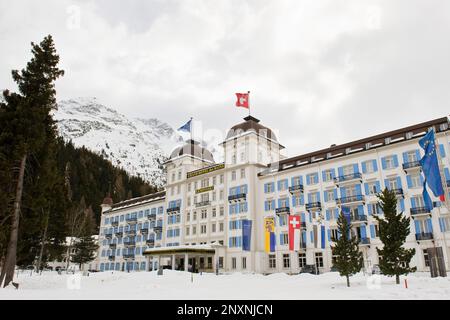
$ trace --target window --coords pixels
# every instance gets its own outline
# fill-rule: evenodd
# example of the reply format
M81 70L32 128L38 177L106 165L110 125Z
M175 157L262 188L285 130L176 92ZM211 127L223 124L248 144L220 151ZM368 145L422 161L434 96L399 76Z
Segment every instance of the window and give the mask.
M370 207L370 211L371 209L372 214L380 215L384 212L382 212L380 204L376 203L372 203L367 205L371 206Z
M290 255L288 254L283 254L283 267L286 268L290 268Z
M206 234L207 230L207 226L205 225L201 225L201 234Z
M220 175L220 183L223 184L224 180L224 175L222 175L224 174Z
M212 233L215 233L216 231L216 225L214 222L212 225Z
M246 257L242 257L242 269L246 269L247 268L246 261Z
M233 154L232 157L232 164L236 164L236 154Z
M378 193L377 184L376 182L369 182L367 183L368 193L370 195L376 195Z
M231 174L232 181L235 181L236 179L236 171L233 170Z
M395 163L394 156L388 156L384 158L384 164L385 162L384 168L386 169L390 169L395 168Z
M334 190L326 190L325 193L325 200L326 202L330 202L335 200L334 194Z
M363 167L365 166L366 170L366 173L371 173L375 172L374 163L374 161L373 160L369 160L364 162Z
M298 253L299 266L300 268L305 267L307 262L306 259L306 253Z
M232 259L232 269L236 269L237 267L237 261L236 257L232 257L231 261Z
M216 193L214 190L212 193L212 200L215 201L216 201Z
M224 216L224 207L220 207L219 210L220 216Z
M294 186L301 185L301 180L300 176L296 176L298 177L293 177L292 180L292 185Z
M191 183L188 183L188 192L192 191L191 190Z
M398 184L397 178L390 178L389 180L388 178L387 185L388 189L391 190L399 189L401 187Z
M187 215L186 220L189 221L190 221L190 212L187 212Z
M338 229L336 228L330 228L330 231L331 239L338 239Z
M193 221L196 221L197 219L197 213L195 210L193 213Z
M216 183L216 176L214 176L212 181L212 185L214 185L215 187Z
M423 249L423 253L425 265L425 267L429 267L430 265L430 263L428 251L427 249Z
M354 166L352 165L345 165L347 166L343 166L343 174L346 175L353 175L355 173L354 168Z
M241 163L245 161L245 153L243 152L241 153L240 154L240 161Z
M289 198L281 198L283 199L279 199L279 203L280 207L289 207Z
M222 232L223 232L224 228L224 223L222 222L220 222L219 227L219 231Z
M282 226L286 226L287 224L287 215L281 215L279 218L279 225Z
M179 184L177 187L177 194L180 194L181 188L180 190L181 186Z
M316 173L311 173L313 174L308 174L306 177L307 183L308 185L317 184L318 182L318 174Z
M201 210L201 219L207 219L207 210L205 209L203 210Z
M224 196L224 191L222 190L220 190L219 195L219 199L222 200L223 200Z
M179 171L178 172L178 180L181 180L182 174L181 170Z
M192 229L192 234L195 235L196 233L196 226L193 226Z
M189 236L190 232L190 227L186 227L186 236Z
M319 201L317 193L314 192L309 194L311 204L312 203L317 202Z
M276 258L274 254L271 254L268 256L269 268L272 269L276 268Z
M421 178L419 174L415 174L410 176L410 187L413 188L422 187Z
M418 160L417 157L416 151L410 151L405 153L405 160L407 160L407 162L414 162Z
M246 177L244 176L246 175L245 172L246 171L245 168L242 168L240 171L240 175L241 179Z
M223 265L224 257L220 256L222 257L219 257L219 268L223 268Z
M172 173L172 182L176 181L175 180L175 173Z
M216 210L217 212L216 208L213 208L212 211L212 217L215 218L216 216Z
M288 180L286 179L284 180L280 180L278 183L278 187L279 191L283 191L288 189Z
M324 170L323 174L323 178L324 182L327 182L332 180L333 178L333 169L327 169L329 170Z
M423 197L422 195L418 195L411 198L412 206L414 208L421 207L425 207Z
M288 233L281 233L280 236L280 244L283 245L287 245L289 244L289 240Z
M187 205L190 206L191 204L191 198L189 195L187 198Z
M316 252L315 255L316 267L319 268L323 267L323 256L322 252Z
M265 193L270 193L274 192L274 183L266 183L265 186Z

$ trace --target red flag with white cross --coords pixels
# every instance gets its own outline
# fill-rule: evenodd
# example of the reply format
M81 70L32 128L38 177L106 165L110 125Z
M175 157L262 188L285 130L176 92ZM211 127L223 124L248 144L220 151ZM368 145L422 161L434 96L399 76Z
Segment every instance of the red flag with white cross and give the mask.
M296 215L289 215L289 228L288 226L289 234L289 250L292 251L299 251L300 247L300 227L301 223L300 216Z
M243 107L249 109L249 93L251 92L246 92L248 93L236 93L237 99L236 103L236 107Z

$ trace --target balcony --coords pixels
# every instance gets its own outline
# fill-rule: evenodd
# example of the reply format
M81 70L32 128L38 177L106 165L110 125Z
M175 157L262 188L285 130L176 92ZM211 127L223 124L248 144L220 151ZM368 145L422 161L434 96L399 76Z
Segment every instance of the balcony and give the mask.
M166 211L167 214L176 214L180 213L180 206L176 206L178 207L167 208Z
M289 192L292 194L299 194L304 192L304 186L301 184L297 184L299 185L294 185L290 187L289 188Z
M420 170L421 168L419 161L410 161L412 162L407 162L402 165L404 171L406 172L414 170Z
M366 223L367 223L367 215L354 215L353 217L352 215L351 223L355 224Z
M109 248L114 249L116 249L117 245L116 243L111 243L110 245L109 243Z
M300 222L300 228L302 229L306 229L306 222L304 221L302 222Z
M360 238L359 241L359 245L370 245L370 238Z
M447 187L450 187L450 180L448 180L446 181Z
M108 258L108 260L113 261L115 260L115 255L109 255Z
M156 218L156 213L149 213L147 216L148 219L151 220L155 220Z
M432 233L416 233L416 239L417 241L432 240L434 239Z
M342 197L335 200L338 205L341 204L360 203L362 202L363 204L365 201L365 196L363 195L356 195L352 196Z
M125 231L126 235L130 235L128 236L132 235L136 235L136 230L132 229L127 230Z
M115 232L116 237L117 237L121 238L123 236L123 232L122 231L119 231Z
M280 207L275 209L275 213L278 215L284 214L288 214L289 216L290 212L290 207Z
M114 234L110 233L106 233L104 234L105 238L109 238L108 239L112 238L112 235Z
M146 242L146 244L150 246L154 246L155 242L155 240L151 238L152 239L147 239Z
M123 256L124 259L133 259L135 258L135 254L133 253L124 253Z
M319 209L320 211L321 207L321 202L310 202L312 203L307 203L306 206L306 210L311 211L309 210Z
M410 211L412 217L422 216L426 215L430 215L430 209L429 209L425 207L414 207L416 208L411 208Z
M334 178L334 182L338 187L341 185L348 184L356 182L362 183L362 174L358 172L356 172L356 173L339 176Z
M136 245L136 241L133 239L134 240L129 239L131 240L123 241L124 246L125 246L129 247L134 246Z
M113 226L118 226L119 222L117 219L116 221L112 221L111 224Z
M241 194L232 195L228 196L228 201L232 203L240 202L245 201L246 201L246 194L244 193L239 193Z
M144 227L140 229L140 233L143 234L148 234L149 230L149 229L148 225L147 227Z
M211 201L207 200L208 201L203 201L195 203L196 208L207 206L209 206L211 203Z
M404 193L402 188L395 188L397 189L392 189L390 190L394 192L396 196L400 197L404 197Z
M137 217L135 216L131 217L126 218L126 222L130 224L134 224L137 223Z
M154 232L158 233L162 232L162 226L154 226L153 231L154 229Z

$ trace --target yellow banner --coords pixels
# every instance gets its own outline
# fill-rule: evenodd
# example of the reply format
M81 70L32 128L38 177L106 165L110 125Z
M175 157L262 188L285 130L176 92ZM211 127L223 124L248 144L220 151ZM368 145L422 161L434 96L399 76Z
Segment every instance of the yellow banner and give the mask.
M265 250L267 253L274 252L275 250L275 232L274 234L275 228L275 222L274 217L267 217L264 219L265 235Z

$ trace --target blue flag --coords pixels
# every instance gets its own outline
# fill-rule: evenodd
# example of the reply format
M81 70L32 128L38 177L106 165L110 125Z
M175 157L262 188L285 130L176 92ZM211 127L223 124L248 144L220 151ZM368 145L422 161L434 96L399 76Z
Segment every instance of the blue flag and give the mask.
M243 237L242 245L242 249L245 251L250 251L251 239L251 233L252 221L250 220L245 219L243 220L242 221L242 239Z
M349 224L351 223L351 219L350 208L345 206L342 206L342 212L348 223Z
M182 131L191 132L191 127L192 119L190 120L185 124L178 129L178 131Z
M425 180L435 197L440 197L441 201L444 201L444 192L441 179L439 168L438 160L436 152L435 138L434 129L431 129L425 136L419 140L419 145L421 146L425 153L421 160L419 161L423 171L425 178Z
M433 208L433 203L426 188L426 181L424 181L423 186L423 196L425 207L430 210L434 209Z

